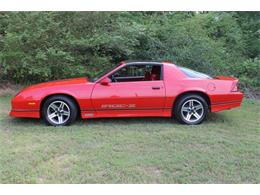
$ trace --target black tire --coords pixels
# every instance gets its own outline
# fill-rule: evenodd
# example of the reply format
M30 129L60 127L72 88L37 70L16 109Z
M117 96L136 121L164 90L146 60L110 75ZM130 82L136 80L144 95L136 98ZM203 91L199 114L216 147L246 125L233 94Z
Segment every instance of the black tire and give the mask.
M195 94L188 94L186 95L185 95L180 98L175 102L173 110L173 115L174 117L179 123L184 124L191 125L195 125L199 124L205 120L207 118L209 111L208 105L205 99L199 95ZM197 104L202 106L204 108L199 111L198 109L197 112L200 112L200 119L198 116L198 120L195 116L193 112L196 112L196 110L191 109L191 111L186 111L183 113L182 112L182 107L188 104L189 101L193 101ZM196 121L190 121L186 119L188 118L184 116L184 113L187 112L187 114L189 113L194 119Z
M78 111L78 109L75 103L71 98L62 95L58 95L56 96L52 96L46 100L42 106L41 112L43 120L44 120L47 125L58 126L64 126L69 125L75 121L77 117ZM65 103L66 107L70 108L68 110L70 114L69 115L64 122L65 123L58 124L52 121L48 116L48 107L55 102L61 102Z

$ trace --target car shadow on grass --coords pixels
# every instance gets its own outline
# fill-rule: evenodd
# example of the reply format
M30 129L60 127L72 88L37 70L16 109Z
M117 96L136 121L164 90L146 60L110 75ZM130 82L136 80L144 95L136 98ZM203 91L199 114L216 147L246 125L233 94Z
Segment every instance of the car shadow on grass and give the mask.
M132 118L124 117L122 118L106 118L84 119L77 119L71 126L95 125L102 125L106 124L107 125L111 124L112 125L116 124L121 125L127 125L136 124L134 125L143 124L156 124L177 125L181 125L175 120L171 118L157 117L140 117ZM29 126L33 127L34 126L40 126L45 127L46 125L42 119L22 118L15 118L7 117L3 119L2 118L1 122L7 125L15 126L19 127L23 126L24 127ZM211 113L208 118L204 123L210 124L211 123L222 123L228 121L228 118L222 113Z
M5 120L4 121L5 124L17 126L44 126L45 124L42 120L31 118L12 118L10 117Z
M230 119L231 116L228 116L225 114L225 110L224 112L218 113L210 113L206 121L206 123L225 123L223 122L227 123L231 121L231 117Z
M128 117L124 117L122 118L105 118L85 119L78 119L76 123L77 124L83 124L81 125L88 124L112 124L116 123L117 124L127 125L132 124L163 124L182 125L179 122L174 119L170 118L160 117L134 117L136 118ZM228 121L228 118L222 113L210 113L207 119L204 123L209 123L207 124L214 123L222 123Z
M78 119L76 123L82 125L89 125L108 124L118 124L123 125L140 124L159 124L163 123L174 124L174 123L178 124L176 121L169 118L157 117L140 117L134 118L130 117L125 117L121 118L104 118L86 119Z
M78 119L72 124L70 126L92 125L116 124L120 125L139 124L147 124L145 123L154 124L168 123L171 124L178 124L177 121L173 120L169 118L153 117L147 117L129 118L126 117L122 118L105 118L85 119ZM43 120L42 119L24 118L13 118L7 117L9 118L2 119L1 122L6 125L13 126L47 126Z

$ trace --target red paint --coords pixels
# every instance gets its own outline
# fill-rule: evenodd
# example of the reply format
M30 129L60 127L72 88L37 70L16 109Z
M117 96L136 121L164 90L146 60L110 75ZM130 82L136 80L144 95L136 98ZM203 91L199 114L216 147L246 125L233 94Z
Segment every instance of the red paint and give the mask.
M80 108L82 118L115 117L137 117L152 116L171 117L172 113L172 108L177 97L182 94L188 92L201 92L209 97L211 112L215 112L240 106L244 95L238 91L236 87L238 80L234 78L221 76L211 79L196 79L188 77L180 71L178 67L173 64L166 62L162 62L163 68L163 80L138 81L134 82L110 82L107 76L127 65L127 63L123 63L99 79L95 82L91 82L86 78L78 78L42 83L31 86L23 90L12 99L12 108L10 115L16 117L21 117L40 118L40 112L42 103L44 99L51 95L60 94L64 94L73 97L77 102Z

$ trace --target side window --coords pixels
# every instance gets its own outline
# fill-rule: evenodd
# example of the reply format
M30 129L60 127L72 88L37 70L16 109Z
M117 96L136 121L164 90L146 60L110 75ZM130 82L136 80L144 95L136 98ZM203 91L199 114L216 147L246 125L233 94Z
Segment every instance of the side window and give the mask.
M142 81L146 81L161 80L161 65L151 65L147 64L149 65L128 65L122 68L116 72L111 75L110 76L111 81L112 79L112 82L127 82Z

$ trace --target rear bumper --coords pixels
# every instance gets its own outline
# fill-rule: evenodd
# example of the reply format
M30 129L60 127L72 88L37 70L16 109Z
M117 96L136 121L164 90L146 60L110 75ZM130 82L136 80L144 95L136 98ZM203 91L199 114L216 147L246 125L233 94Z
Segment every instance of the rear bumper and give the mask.
M224 98L218 98L220 97L215 98L215 101L212 101L211 106L211 112L218 112L224 110L231 109L237 107L239 107L241 104L244 96L243 93L239 92L232 92L232 93L224 95L221 96Z
M11 110L9 114L12 117L16 117L31 118L40 118L40 112L37 110Z

